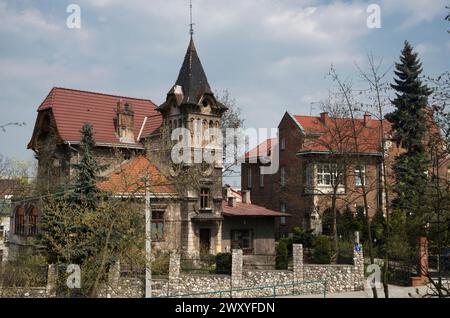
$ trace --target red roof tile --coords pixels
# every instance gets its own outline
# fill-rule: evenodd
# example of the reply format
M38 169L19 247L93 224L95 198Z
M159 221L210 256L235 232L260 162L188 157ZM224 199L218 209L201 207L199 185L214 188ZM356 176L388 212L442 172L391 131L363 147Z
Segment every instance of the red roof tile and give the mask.
M165 176L161 173L155 165L151 164L147 157L139 156L123 163L111 173L106 176L107 180L98 182L98 187L102 190L116 194L122 194L143 195L145 192L145 187L142 178L149 175L150 183L150 193L168 193L173 194L175 192Z
M272 138L268 139L249 151L245 153L245 159L253 158L257 158L261 156L270 156L272 148L277 144L277 138Z
M372 154L379 153L381 144L380 129L381 121L372 119L368 117L365 122L364 119L355 119L355 124L357 139L358 149L356 149L353 130L352 120L349 118L332 118L327 116L323 122L320 117L293 115L294 118L303 130L306 136L300 152L307 152L311 151L318 152L346 152L356 152L368 154ZM391 132L391 124L386 120L383 123L385 136Z
M156 105L150 100L113 95L84 91L62 88L53 88L39 107L38 112L49 109L53 112L60 137L65 141L79 142L81 138L80 129L84 123L92 123L94 130L94 136L97 143L128 145L121 143L116 133L114 122L117 104L121 99L125 102L130 103L133 108L134 114L134 127L135 145L138 145L137 139L145 118L148 118L141 137L145 137L157 131L162 122L162 118L159 112L156 111Z
M236 206L231 208L226 200L222 201L223 213L224 216L242 216L265 217L276 217L291 216L288 214L279 212L271 210L261 206L253 204L249 204L240 202L236 202Z

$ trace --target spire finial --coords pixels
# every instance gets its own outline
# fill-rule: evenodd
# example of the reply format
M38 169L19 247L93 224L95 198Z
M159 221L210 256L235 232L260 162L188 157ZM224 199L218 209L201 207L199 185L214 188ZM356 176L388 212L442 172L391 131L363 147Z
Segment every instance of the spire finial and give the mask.
M193 36L194 32L193 26L196 25L193 22L193 11L192 0L190 0L190 33L191 37Z

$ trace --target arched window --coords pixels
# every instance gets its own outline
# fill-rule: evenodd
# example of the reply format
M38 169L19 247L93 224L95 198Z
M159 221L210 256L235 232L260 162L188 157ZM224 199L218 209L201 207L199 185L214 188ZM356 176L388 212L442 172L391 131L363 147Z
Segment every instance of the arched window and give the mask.
M22 207L18 207L15 209L14 216L14 225L15 225L14 229L14 233L20 235L25 235L25 209Z
M38 213L38 211L36 207L32 207L29 209L28 218L28 235L32 235L33 236L37 234Z

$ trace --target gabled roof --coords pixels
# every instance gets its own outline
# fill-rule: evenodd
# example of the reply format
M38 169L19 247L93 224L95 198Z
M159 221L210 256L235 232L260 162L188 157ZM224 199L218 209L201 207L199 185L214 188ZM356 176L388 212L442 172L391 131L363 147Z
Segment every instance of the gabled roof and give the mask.
M161 114L155 110L156 106L151 100L106 94L55 87L50 92L38 109L38 114L47 110L52 111L56 124L57 131L63 141L76 143L81 140L80 129L84 123L92 123L94 130L94 137L97 144L114 145L121 145L127 147L142 146L137 140L140 131L144 122L145 117L148 117L142 131L141 138L156 132L161 125L162 119ZM135 143L124 143L119 140L114 123L116 116L117 103L121 100L127 102L133 107L134 115L134 131ZM38 127L35 127L32 140L28 147L33 147L32 142L34 137L37 132Z
M257 146L245 153L245 159L254 159L259 158L262 156L266 156L270 157L272 152L273 147L278 143L278 139L276 138L271 138L266 140Z
M305 136L302 147L299 151L299 154L313 152L342 152L368 154L379 154L382 140L380 133L382 121L373 119L367 115L363 118L359 118L355 119L355 127L357 138L356 140L358 147L355 146L355 142L353 128L353 123L351 118L332 118L325 114L323 118L316 116L312 116L294 115L293 117L302 129ZM386 119L383 122L384 139L388 137L391 131L391 125Z
M167 179L156 166L151 163L145 156L139 156L124 162L106 176L106 180L98 182L98 187L103 190L117 195L136 196L143 196L145 193L145 185L142 179L147 176L150 180L149 191L153 194L176 194L174 190Z
M181 86L184 96L182 103L192 103L197 104L203 94L213 94L207 79L207 77L200 60L192 37L191 37L189 45L181 68L175 85Z

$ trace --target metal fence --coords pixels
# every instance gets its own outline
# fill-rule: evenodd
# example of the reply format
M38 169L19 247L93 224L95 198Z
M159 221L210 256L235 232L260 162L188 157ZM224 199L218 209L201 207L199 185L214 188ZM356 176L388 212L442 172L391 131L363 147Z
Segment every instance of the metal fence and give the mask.
M235 288L224 290L220 290L208 292L204 292L180 294L171 294L164 296L159 297L161 298L267 298L288 297L292 297L306 295L320 295L326 298L327 294L327 281L302 281L300 282L295 282L283 284L268 285L244 288Z

